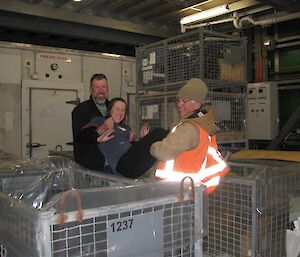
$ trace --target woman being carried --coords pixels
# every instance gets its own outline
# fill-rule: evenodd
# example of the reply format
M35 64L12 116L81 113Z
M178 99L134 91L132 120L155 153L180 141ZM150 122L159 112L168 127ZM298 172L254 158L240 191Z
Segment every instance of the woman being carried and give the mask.
M111 100L108 109L108 114L112 119L114 123L114 128L103 132L97 139L99 148L104 155L111 169L114 174L120 174L127 177L136 178L142 175L153 166L156 161L156 159L151 155L149 150L152 144L157 141L161 141L168 133L167 131L161 128L156 128L150 131L149 124L145 123L141 128L140 133L140 140L135 142L134 141L134 135L132 132L130 127L124 123L124 118L125 120L127 106L125 100L121 98L115 98ZM103 117L94 117L86 127L96 126L95 127L101 126L105 120Z

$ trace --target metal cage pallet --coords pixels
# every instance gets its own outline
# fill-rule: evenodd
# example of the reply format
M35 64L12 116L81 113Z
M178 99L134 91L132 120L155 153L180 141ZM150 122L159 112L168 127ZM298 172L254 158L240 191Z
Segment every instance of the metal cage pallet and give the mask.
M180 184L163 181L155 183L137 184L129 186L116 177L110 180L106 176L90 173L79 173L71 179L77 189L70 192L76 192L75 198L63 196L70 191L59 192L67 189L65 182L61 189L54 192L50 202L39 210L33 208L1 192L0 197L0 227L1 257L16 257L20 256L45 257L73 257L82 256L105 257L121 256L142 256L153 257L162 256L166 257L183 256L187 257L196 256L201 256L199 251L201 240L199 232L203 226L203 195L204 187L195 187L195 201L186 196L180 203L177 196L181 193ZM81 203L83 219L79 222L79 213ZM59 219L66 216L67 220L62 223ZM12 185L14 190L16 185Z
M246 81L246 39L236 37L226 34L211 31L200 28L200 29L183 34L161 41L148 45L136 48L137 72L137 89L139 90L164 88L165 91L169 91L172 86L186 81L194 77L200 78L206 81L208 84L215 85L221 84L222 86L245 85Z
M229 143L246 143L245 126L245 99L244 94L215 92L211 91L208 96L207 105L212 107L215 117L217 125L220 129L217 135L218 143L222 144ZM140 125L144 122L149 122L152 127L161 127L168 129L175 121L179 119L175 106L176 92L170 92L166 93L141 95L136 97L136 102L139 110L137 119L137 123Z
M45 193L43 190L47 189L47 192L40 201L45 202L57 194L73 188L93 188L116 187L138 184L132 180L121 178L116 179L116 177L103 174L98 174L82 168L72 161L68 159L59 157L51 157L29 160L22 160L6 162L0 168L0 194L1 201L7 201L7 195L12 195L11 200L11 205L5 207L5 205L0 207L1 211L1 216L10 214L7 218L12 228L5 228L10 230L10 234L13 243L13 237L19 238L22 242L20 248L12 247L17 251L21 251L16 255L12 255L7 249L6 235L2 230L4 225L0 223L0 249L1 257L26 256L23 254L22 243L30 248L39 247L36 243L38 234L34 234L37 230L36 224L40 220L39 211L30 208L12 197L18 198L21 194L24 199L27 197L32 200L32 194L36 195ZM33 204L26 200L22 200L29 204ZM24 207L24 215L21 214Z
M300 176L299 165L294 167L284 166L276 168L239 163L241 164L231 164L231 172L236 176L229 177L225 177L214 193L208 197L208 236L204 239L203 248L204 256L249 257L281 257L286 256L286 232L292 219L292 213L290 203L293 196L299 199L300 193L299 189L300 181Z

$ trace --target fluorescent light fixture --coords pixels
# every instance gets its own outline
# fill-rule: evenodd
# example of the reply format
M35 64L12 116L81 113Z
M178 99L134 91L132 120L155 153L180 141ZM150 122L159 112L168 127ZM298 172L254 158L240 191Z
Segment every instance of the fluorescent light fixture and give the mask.
M115 57L119 58L121 56L117 54L105 53L101 53L102 56Z
M228 5L223 5L221 6L205 10L198 13L193 14L185 17L180 20L180 22L182 25L191 23L193 22L202 20L217 16L227 13L229 10Z

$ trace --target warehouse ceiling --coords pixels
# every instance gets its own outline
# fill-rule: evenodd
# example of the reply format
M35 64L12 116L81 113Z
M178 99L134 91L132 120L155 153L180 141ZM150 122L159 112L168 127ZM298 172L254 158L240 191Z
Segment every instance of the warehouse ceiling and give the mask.
M256 22L279 14L286 17L300 11L300 1L296 0L171 0L84 0L80 1L68 0L0 0L0 40L5 41L18 42L86 50L97 51L129 55L134 55L134 47L153 42L181 33L180 19L185 16L225 4L229 5L230 13L208 20L202 21L201 26L213 25L215 30L231 31L235 29L232 21L233 13L239 17L249 17ZM250 24L246 21L238 24L241 26L255 25L254 23ZM216 19L222 22L217 23Z

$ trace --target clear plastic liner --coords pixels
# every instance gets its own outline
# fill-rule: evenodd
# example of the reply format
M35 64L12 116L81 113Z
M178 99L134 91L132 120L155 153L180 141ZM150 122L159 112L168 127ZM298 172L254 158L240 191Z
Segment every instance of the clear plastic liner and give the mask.
M68 158L66 158L54 156L55 157L49 157L29 159L16 159L4 161L3 160L0 164L0 176L2 172L3 173L11 173L9 174L18 173L31 173L31 174L36 172L40 173L44 172L48 172L53 169L68 168L66 169L75 168L80 170L84 168L77 164L75 162Z
M133 180L118 178L99 172L96 173L88 170L80 166L70 159L59 156L54 156L54 157L26 160L21 160L14 162L9 162L3 163L0 167L0 177L1 179L0 190L10 196L34 208L41 209L45 204L49 202L52 197L62 192L72 189L93 188L97 187L114 186L127 185L137 183ZM102 174L100 179L96 174Z
M35 208L40 209L42 208L44 204L48 202L55 194L60 192L61 190L75 188L74 175L72 171L64 169L58 170L52 170L45 174L40 177L38 177L30 184L23 189L18 189L8 194L9 195Z

